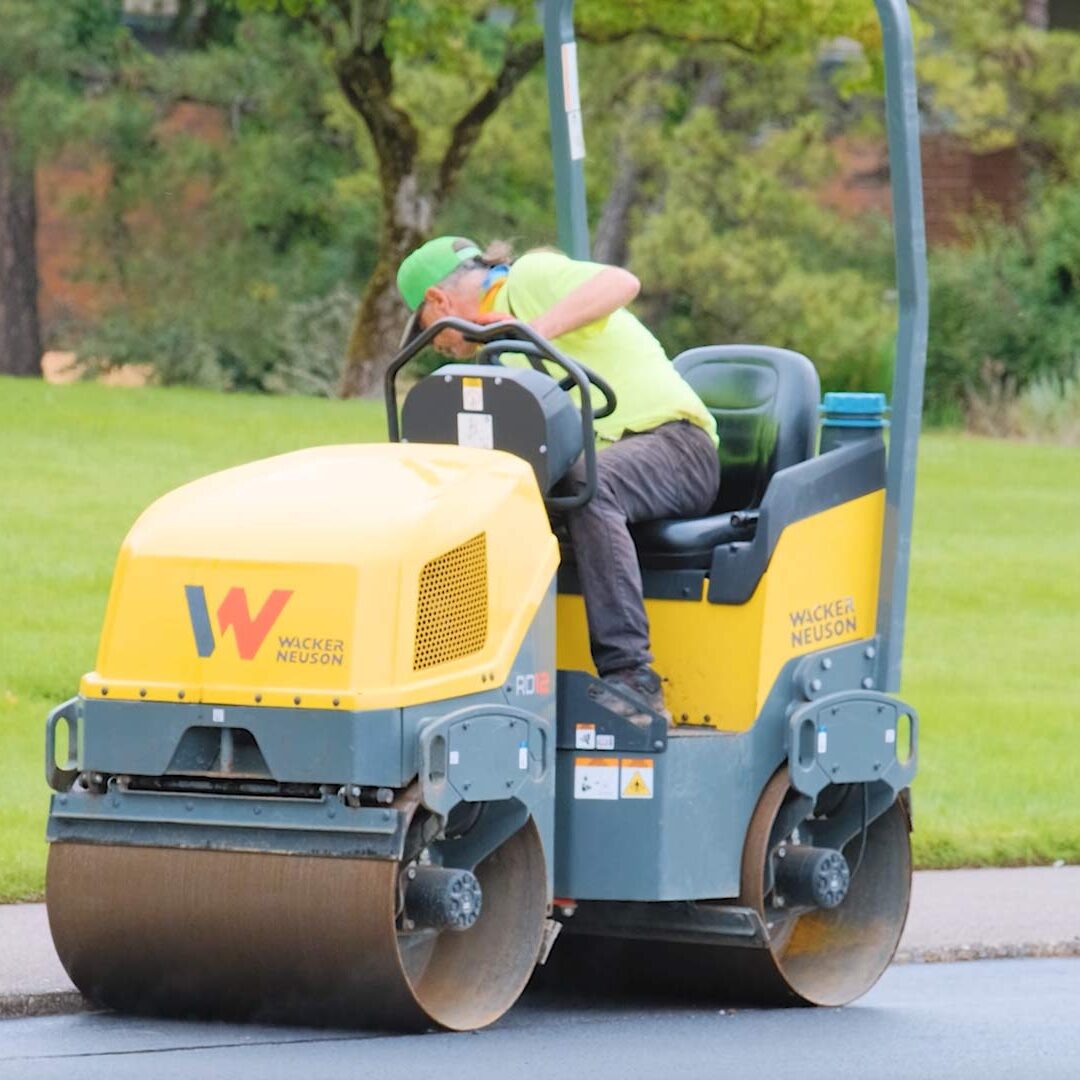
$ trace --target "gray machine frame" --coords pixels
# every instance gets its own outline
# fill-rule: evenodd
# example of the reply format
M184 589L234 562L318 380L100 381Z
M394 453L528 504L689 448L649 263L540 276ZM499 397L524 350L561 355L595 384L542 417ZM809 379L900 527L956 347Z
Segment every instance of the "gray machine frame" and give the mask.
M899 308L892 393L892 419L887 469L885 521L881 563L881 588L877 616L878 651L875 684L893 692L899 690L908 585L918 437L921 421L929 310L919 128L913 40L907 0L874 0L882 29L886 79L886 104ZM584 177L584 139L578 84L573 16L574 0L545 0L543 18L552 149L560 247L575 258L589 258L590 248Z

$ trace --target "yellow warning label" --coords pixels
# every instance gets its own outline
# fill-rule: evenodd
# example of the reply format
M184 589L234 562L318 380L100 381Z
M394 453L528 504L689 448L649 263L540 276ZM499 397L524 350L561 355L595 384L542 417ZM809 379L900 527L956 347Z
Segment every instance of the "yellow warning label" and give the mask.
M476 377L463 377L462 382L462 402L464 410L469 411L482 412L484 407L483 398L483 379Z
M620 775L620 789L622 798L631 799L653 799L654 779L653 758L639 759L623 758L621 762Z

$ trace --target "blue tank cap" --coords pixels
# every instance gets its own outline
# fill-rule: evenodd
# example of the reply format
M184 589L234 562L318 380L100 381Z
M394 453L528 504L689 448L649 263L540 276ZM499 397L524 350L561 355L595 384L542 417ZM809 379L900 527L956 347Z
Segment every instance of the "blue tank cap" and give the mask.
M834 426L875 428L888 426L884 415L888 410L885 394L881 393L830 392L825 394L824 402L820 407L825 423Z

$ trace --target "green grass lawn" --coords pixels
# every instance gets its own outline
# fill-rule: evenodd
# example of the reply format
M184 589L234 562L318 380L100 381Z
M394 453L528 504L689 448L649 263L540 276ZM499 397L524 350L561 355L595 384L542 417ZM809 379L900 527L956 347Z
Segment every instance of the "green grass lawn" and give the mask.
M926 866L1080 860L1080 798L1077 794L1080 664L1080 455L1076 451L933 434L923 444L904 693L920 710L922 765L915 792L917 859ZM48 708L76 692L79 676L92 666L113 563L121 538L139 512L158 495L211 470L300 447L377 438L384 431L381 407L375 404L225 395L179 389L112 389L86 384L58 387L0 378L0 555L5 595L0 644L0 899L28 898L41 893L45 851L43 833L48 794L43 780L42 725Z
M920 773L914 787L916 856L922 866L1080 861L1080 453L1077 449L933 434L922 441L903 691L921 715Z

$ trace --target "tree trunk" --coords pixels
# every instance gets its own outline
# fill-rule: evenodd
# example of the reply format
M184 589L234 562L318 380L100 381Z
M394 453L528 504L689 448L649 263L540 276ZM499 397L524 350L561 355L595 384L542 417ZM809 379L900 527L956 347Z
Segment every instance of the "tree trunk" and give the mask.
M606 264L624 266L627 262L631 213L639 197L642 171L624 137L617 151L615 176L596 228L592 254L594 260Z
M643 180L647 179L649 168L638 160L635 133L660 123L663 113L659 91L662 82L658 79L650 80L653 91L649 93L644 102L627 111L617 143L615 173L609 193L596 227L592 255L597 262L627 266L632 214L641 197Z
M1045 30L1049 29L1049 0L1024 0L1023 4L1024 18L1029 25L1037 29Z
M342 397L378 395L381 391L383 374L399 348L400 339L409 314L396 286L397 269L404 257L429 238L433 223L435 200L430 194L419 191L415 176L411 175L400 180L384 201L383 219L375 268L363 292L350 336L340 390Z
M0 127L0 373L41 376L41 344L38 311L38 281L35 244L36 208L33 171L18 160L14 134Z

